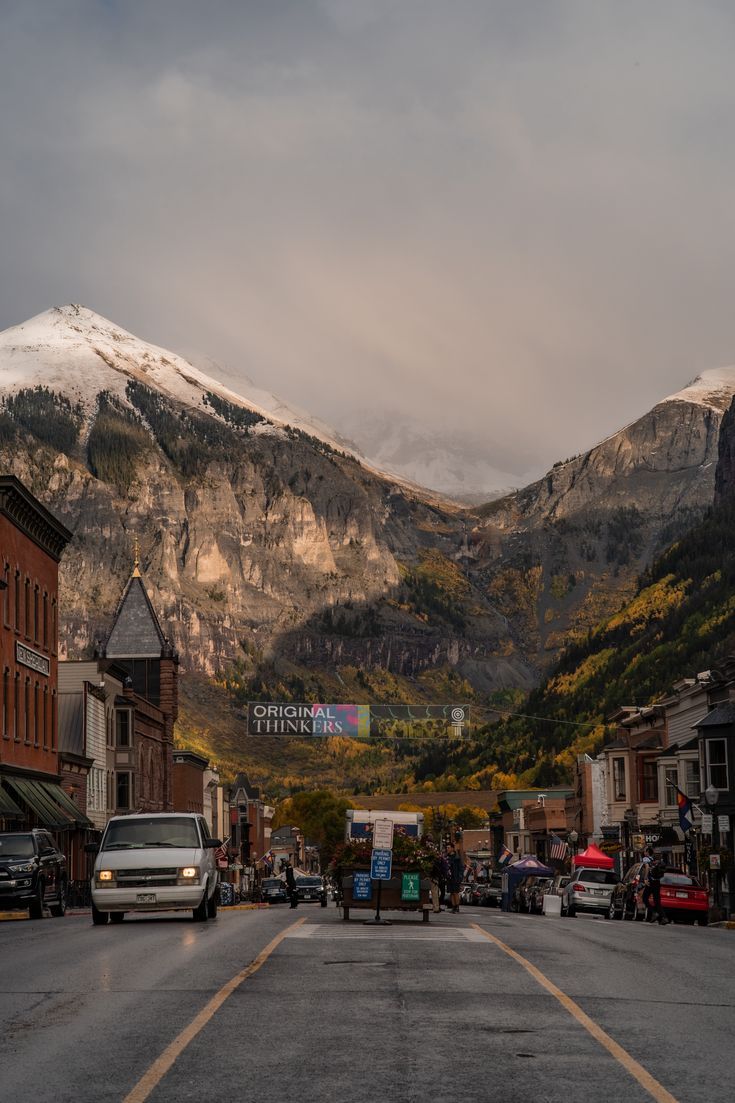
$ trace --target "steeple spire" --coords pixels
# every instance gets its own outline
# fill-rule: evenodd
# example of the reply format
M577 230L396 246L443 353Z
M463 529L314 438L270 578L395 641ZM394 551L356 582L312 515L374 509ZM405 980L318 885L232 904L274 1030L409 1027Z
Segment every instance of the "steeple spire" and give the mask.
M134 563L132 575L133 578L140 578L141 574L139 568L140 560L139 543L137 534L135 534L134 541Z

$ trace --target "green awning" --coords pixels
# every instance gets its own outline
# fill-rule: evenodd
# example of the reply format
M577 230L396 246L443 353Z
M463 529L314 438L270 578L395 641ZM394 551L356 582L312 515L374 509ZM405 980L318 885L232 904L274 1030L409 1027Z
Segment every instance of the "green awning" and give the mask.
M6 777L6 783L23 803L35 814L41 824L45 827L56 829L74 827L74 821L41 787L40 783L27 779L23 779Z
M36 782L47 794L49 798L61 807L74 821L79 826L93 828L93 824L68 794L57 784L45 782Z
M0 784L0 816L15 817L23 818L24 814L20 808L15 803L8 792Z

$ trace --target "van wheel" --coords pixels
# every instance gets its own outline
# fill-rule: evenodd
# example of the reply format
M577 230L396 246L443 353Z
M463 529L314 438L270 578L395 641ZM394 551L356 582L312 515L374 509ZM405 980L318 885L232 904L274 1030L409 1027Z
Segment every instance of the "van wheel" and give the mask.
M208 911L207 890L205 888L201 902L197 907L193 909L193 917L195 921L200 922L207 921L208 917Z
M119 924L123 922L124 918L124 912L110 912L110 921L115 924Z
M207 904L207 914L209 919L217 919L219 889L217 888L210 899Z
M98 910L92 902L92 917L93 925L106 925L109 917L109 913Z

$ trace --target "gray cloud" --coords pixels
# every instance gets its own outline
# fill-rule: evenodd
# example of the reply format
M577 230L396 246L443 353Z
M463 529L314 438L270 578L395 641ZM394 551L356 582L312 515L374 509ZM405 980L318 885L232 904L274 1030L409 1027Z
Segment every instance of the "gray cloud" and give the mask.
M714 3L465 2L358 0L259 2L7 0L0 8L0 223L3 243L0 326L9 325L58 302L81 301L143 336L181 351L198 350L224 362L232 381L241 373L330 420L355 422L355 410L410 411L424 421L483 440L492 461L507 470L552 462L592 443L704 369L734 360L730 281L735 231L731 210L735 159L735 86L731 78L735 25L731 5Z

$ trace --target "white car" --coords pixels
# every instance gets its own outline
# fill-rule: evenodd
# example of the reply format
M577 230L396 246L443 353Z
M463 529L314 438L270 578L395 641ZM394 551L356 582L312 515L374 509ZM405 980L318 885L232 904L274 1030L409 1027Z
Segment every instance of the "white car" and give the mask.
M219 894L219 880L214 851L221 846L221 840L211 838L206 820L200 815L191 813L146 813L112 817L108 823L99 847L92 843L84 849L96 855L92 884L92 918L95 925L122 921L126 912L156 912L191 909L195 920L216 919Z
M618 882L618 877L613 871L589 868L583 868L575 871L561 892L561 916L575 917L578 912L591 912L607 916L613 890Z

